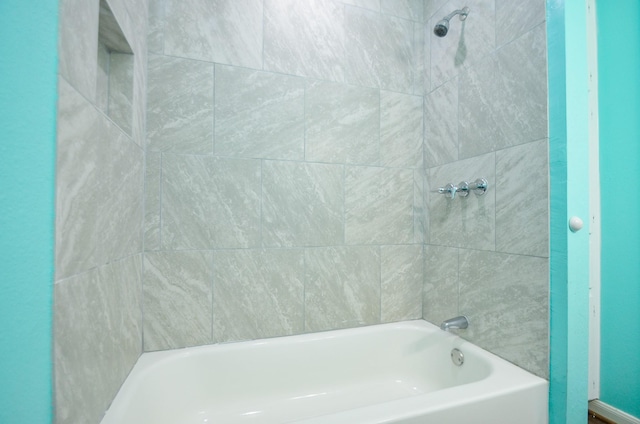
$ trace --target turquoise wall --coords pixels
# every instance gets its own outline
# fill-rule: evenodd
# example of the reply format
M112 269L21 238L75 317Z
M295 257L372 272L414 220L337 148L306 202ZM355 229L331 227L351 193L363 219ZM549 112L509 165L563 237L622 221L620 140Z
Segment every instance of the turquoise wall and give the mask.
M601 400L608 404L640 418L640 316L640 191L635 188L640 182L640 2L636 0L614 0L597 2L598 39L600 147L601 209L602 222L601 327Z
M57 0L0 0L0 362L0 423L48 423L52 421L52 308L54 237L54 187L57 57Z
M549 102L550 216L550 381L549 414L550 424L584 424L587 416L588 362L589 260L588 218L589 214L588 195L588 79L586 11L586 2L557 0L547 0L547 23ZM568 221L571 216L580 216L585 223L585 228L575 234L568 229Z

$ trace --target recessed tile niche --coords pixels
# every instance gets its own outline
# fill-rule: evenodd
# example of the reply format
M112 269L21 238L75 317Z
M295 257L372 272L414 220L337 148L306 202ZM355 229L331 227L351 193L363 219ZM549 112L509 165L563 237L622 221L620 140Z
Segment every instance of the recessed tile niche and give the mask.
M133 75L134 60L132 49L106 0L101 0L99 18L98 57L98 69L96 103L98 107L129 135L131 135L132 121Z

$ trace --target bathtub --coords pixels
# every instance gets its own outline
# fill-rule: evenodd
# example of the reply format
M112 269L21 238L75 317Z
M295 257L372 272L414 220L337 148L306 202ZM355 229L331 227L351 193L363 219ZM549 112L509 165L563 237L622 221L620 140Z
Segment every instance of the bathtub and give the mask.
M290 423L312 424L401 423L442 423L547 424L547 382L471 344L424 321L405 322L253 341L214 345L142 354L103 419L101 424ZM464 354L464 363L457 367L450 357L454 347Z

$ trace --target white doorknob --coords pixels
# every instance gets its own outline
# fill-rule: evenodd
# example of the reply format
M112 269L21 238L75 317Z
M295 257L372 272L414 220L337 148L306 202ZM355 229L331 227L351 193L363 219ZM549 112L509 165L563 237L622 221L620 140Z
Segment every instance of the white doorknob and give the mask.
M582 219L576 216L574 216L570 218L569 223L569 227L572 232L576 232L582 229L584 225Z

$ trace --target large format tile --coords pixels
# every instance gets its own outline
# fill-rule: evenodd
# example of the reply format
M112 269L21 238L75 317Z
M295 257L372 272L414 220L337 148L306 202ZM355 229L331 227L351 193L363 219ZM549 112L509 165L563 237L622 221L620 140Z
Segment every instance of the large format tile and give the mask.
M380 12L381 0L342 0L342 3L349 5L355 6Z
M424 109L425 119L425 167L431 167L438 166L458 160L458 81L455 79L444 84L426 96Z
M179 252L146 252L144 260L144 351L150 351L168 349L212 343L212 270L213 260L212 253L195 251Z
M220 250L215 253L214 263L213 328L215 339L219 342L237 340L254 339L303 333L304 316L304 257L303 250L270 249L268 250Z
M140 255L135 255L55 283L54 349L55 361L56 419L61 423L98 422L141 353L142 334L141 311L141 266Z
M90 271L55 284L54 349L55 365L56 423L99 422L104 411L108 405L108 382L110 375L104 371L105 359L103 349L108 347L104 336L106 329L106 311L100 291L99 269L95 268Z
M99 1L73 0L60 0L59 15L60 23L58 27L60 32L58 39L59 61L59 67L60 75L64 78L87 99L94 102L96 94L98 43Z
M449 0L425 0L423 5L424 11L424 23L428 23L430 18Z
M263 206L262 211L263 245L270 247L293 246L323 246L343 243L343 167L337 165L268 161L263 163Z
M390 322L422 318L423 267L423 250L421 245L398 245L396 246L381 246L381 322Z
M414 31L413 22L354 7L346 7L346 81L353 84L406 93L411 93L413 89L414 67L415 63L413 43Z
M390 167L417 168L422 166L423 154L422 150L423 136L423 126L422 97L384 91L380 91L380 165Z
M548 164L547 146L548 140L544 139L535 142L513 147L496 152L496 250L503 252L546 257L549 249Z
M413 175L414 187L413 207L414 227L414 243L424 243L429 241L429 232L428 219L426 205L427 193L426 174L424 168L414 169Z
M304 80L300 78L227 66L216 66L215 85L215 151L216 155L277 159L304 160L305 110L304 105L305 93Z
M165 9L167 0L149 0L148 13L148 23L147 42L148 52L158 54L162 54L164 49L164 37Z
M144 202L144 250L159 250L161 247L161 159L162 154L158 152L146 151Z
M57 143L56 186L56 280L90 269L98 264L99 253L98 251L97 216L100 198L98 190L99 158L99 145L96 141L100 135L98 121L103 117L85 98L61 78L59 84Z
M496 39L498 47L518 37L532 28L539 25L545 21L546 3L544 0L495 0L496 2L496 32Z
M459 249L447 247L431 245L426 245L424 253L424 278L423 301L423 318L428 321L436 325L440 325L445 320L460 315L458 306L459 296Z
M306 161L313 161L339 163L377 164L379 159L380 115L380 98L378 90L337 83L313 81L307 83L305 107L306 119Z
M469 7L470 13L464 21L459 21L459 15L454 17L450 20L449 31L445 37L439 37L432 35L430 40L431 54L431 88L434 89L445 82L454 78L463 70L473 65L485 57L495 49L495 9L494 0L451 0L438 10L427 23L428 27L432 31L438 21L455 10Z
M163 56L150 55L148 67L148 113L147 146L149 150L169 151L183 153L204 154L213 152L214 64Z
M336 0L265 0L264 9L264 69L277 72L340 82L344 81L344 6Z
M142 235L144 180L143 170L144 164L143 151L115 125L104 117L98 120L100 130L98 138L100 163L97 182L99 197L97 219L97 228L99 240L98 262L102 264L142 251Z
M349 246L345 247L314 248L305 250L305 265L306 269L305 286L305 331L309 332L351 327L380 323L380 257L379 248L375 246Z
M547 136L547 112L546 41L543 24L513 42L503 47L494 54L461 75L459 84L459 153L461 158L471 157L487 152L544 138Z
M347 167L345 178L345 240L347 244L401 244L412 243L414 239L414 219L413 214L414 184L413 171L409 169L400 169L369 167Z
M548 299L548 260L544 258L529 257L482 251L467 251L460 255L460 312L468 316L470 321L469 329L465 331L464 337L476 344L544 378L548 378Z
M171 249L206 249L215 248L252 247L260 244L260 160L226 159L203 156L189 156L164 154L162 164L162 227L161 234L163 247Z
M431 244L487 250L495 250L495 195L496 191L495 166L495 158L494 153L460 161L430 169L429 179L432 185L429 194L428 208L430 220L429 228ZM465 198L458 195L453 199L436 192L437 188L451 183L457 186L462 181L472 182L478 178L485 178L488 182L488 189L484 195L478 196L472 192Z
M164 54L257 69L262 69L263 28L263 0L167 0L164 27Z
M381 11L386 14L416 21L421 22L423 21L423 13L424 5L423 7L424 0L381 0Z
M127 134L132 135L133 121L133 88L134 58L131 54L111 52L109 62L109 101L108 116Z

